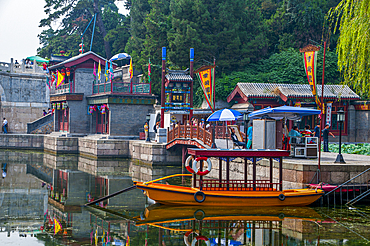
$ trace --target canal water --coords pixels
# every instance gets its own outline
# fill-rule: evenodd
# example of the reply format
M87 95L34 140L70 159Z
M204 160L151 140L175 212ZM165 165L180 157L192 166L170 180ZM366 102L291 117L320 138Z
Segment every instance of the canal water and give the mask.
M181 173L181 167L167 166L153 166L149 164L125 159L95 160L75 155L54 155L40 152L12 151L1 150L0 154L3 177L0 182L0 245L128 245L137 246L156 245L160 246L179 245L349 245L370 245L370 207L349 208L345 207L330 208L326 207L264 208L234 207L230 208L214 207L210 208L192 207L168 207L155 204L147 199L140 190L132 190L90 207L82 207L83 204L131 186L135 180L147 181L167 175ZM181 179L167 181L181 184Z

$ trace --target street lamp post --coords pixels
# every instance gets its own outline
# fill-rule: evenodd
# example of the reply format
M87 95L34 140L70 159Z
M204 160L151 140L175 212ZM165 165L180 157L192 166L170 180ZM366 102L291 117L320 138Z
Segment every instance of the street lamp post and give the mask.
M247 127L250 120L249 118L249 114L250 112L248 111L243 114L244 125L245 141L245 145L246 147L244 148L247 148L247 141L248 141L247 137L247 133L248 127Z
M149 124L150 118L150 114L148 114L147 116L146 114L146 119L148 126L148 133L147 137L146 142L150 142L150 133L149 135L150 131L149 132L150 129Z
M342 129L342 125L345 120L345 115L343 110L342 109L337 111L337 120L339 124L339 134L340 132L339 139L339 154L338 154L336 159L334 163L340 163L344 164L347 162L345 162L341 153L341 143Z

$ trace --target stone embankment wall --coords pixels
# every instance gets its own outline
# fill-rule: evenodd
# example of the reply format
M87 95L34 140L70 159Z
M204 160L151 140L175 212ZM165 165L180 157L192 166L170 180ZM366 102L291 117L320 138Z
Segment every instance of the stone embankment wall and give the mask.
M88 137L76 137L44 135L24 134L2 134L0 137L0 148L5 149L20 149L43 150L50 153L57 154L79 154L90 159L107 158L129 158L151 163L158 165L177 165L181 164L181 151L168 151L165 144L150 144L143 141L118 139L92 139Z
M31 122L42 116L43 109L47 110L49 106L49 90L46 85L46 75L42 74L31 74L0 71L0 94L1 98L0 107L0 114L1 120L5 117L8 121L8 131L14 133L23 133L27 132L27 123Z

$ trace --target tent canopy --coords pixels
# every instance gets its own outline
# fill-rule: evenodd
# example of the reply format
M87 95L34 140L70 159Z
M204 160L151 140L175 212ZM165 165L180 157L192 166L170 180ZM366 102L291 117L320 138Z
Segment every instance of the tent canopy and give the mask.
M229 109L221 109L223 110L219 110L210 115L207 119L207 121L234 121L240 118L242 115L241 113L235 110Z
M268 117L272 118L276 120L280 120L284 118L291 120L295 120L299 119L304 116L315 115L319 114L322 112L320 110L305 108L300 107L284 106L280 106L282 107L270 108L270 107L255 111L249 114L250 119L256 119L264 117Z
M36 62L40 62L41 63L46 62L44 63L49 63L49 60L47 60L41 57L37 56L28 56L30 57L25 58L30 60L32 61L36 60Z

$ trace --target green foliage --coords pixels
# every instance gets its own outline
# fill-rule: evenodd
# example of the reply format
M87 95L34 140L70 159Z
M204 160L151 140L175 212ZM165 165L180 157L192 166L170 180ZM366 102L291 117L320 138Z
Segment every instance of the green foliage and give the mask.
M335 23L335 27L340 30L340 37L337 45L338 59L338 66L344 78L344 83L353 87L361 96L369 98L370 96L370 60L368 60L370 48L370 41L369 37L370 33L370 0L362 0L358 1L352 0L343 0L328 14L331 21Z
M341 152L344 153L351 154L370 155L370 144L368 143L360 143L358 144L342 144L341 148ZM329 144L329 151L331 152L338 153L339 151L339 144Z

